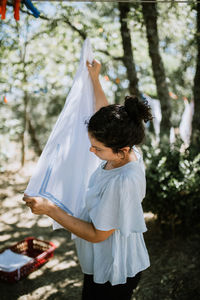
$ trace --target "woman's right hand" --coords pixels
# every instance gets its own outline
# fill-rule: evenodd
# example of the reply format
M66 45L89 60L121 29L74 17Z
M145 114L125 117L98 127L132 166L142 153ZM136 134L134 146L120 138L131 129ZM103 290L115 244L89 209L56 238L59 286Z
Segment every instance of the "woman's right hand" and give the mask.
M101 68L101 64L98 60L94 59L91 65L88 61L86 62L89 73L92 80L94 83L97 79L98 80Z

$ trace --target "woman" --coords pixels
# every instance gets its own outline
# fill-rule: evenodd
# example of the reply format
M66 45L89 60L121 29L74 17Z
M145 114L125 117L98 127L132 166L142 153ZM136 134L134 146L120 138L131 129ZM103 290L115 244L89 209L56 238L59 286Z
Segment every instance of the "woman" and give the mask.
M142 271L150 266L148 253L142 236L146 229L141 202L145 195L145 173L142 158L135 146L141 143L145 135L144 122L152 119L149 106L143 102L139 102L137 98L126 96L124 105L109 105L99 81L99 75L101 67L100 63L94 60L92 65L87 62L87 66L93 83L96 103L96 113L92 116L87 124L89 138L91 143L90 151L99 157L103 161L93 174L90 179L86 196L86 204L80 218L73 217L46 199L39 197L29 197L25 195L23 199L35 214L46 214L72 233L76 235L75 243L82 270L84 274L84 281L82 295L82 300L98 299L121 300L131 299L132 293L139 281Z

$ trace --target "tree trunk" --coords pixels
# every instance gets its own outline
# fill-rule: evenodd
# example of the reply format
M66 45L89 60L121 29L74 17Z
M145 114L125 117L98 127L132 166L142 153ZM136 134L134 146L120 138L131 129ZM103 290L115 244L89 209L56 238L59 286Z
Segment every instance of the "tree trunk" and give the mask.
M123 58L123 62L125 66L127 71L127 75L129 82L129 91L131 95L134 95L138 97L140 96L138 85L138 80L136 72L135 64L133 56L132 48L130 31L128 27L127 20L128 14L130 10L130 4L128 3L118 2L118 6L120 13L121 33L123 49L124 53Z
M23 100L24 102L24 107L23 124L23 131L21 137L21 167L23 167L25 163L25 138L27 126L27 112L28 96L26 92L25 92Z
M195 154L199 153L200 149L200 3L197 3L196 10L197 8L197 31L196 35L197 51L197 58L196 71L194 79L194 86L193 90L194 100L194 114L192 124L192 130L191 145L193 153Z
M157 89L157 95L161 103L162 117L161 126L160 130L161 140L165 135L167 138L169 141L169 137L171 125L170 116L171 118L171 107L168 88L166 80L165 72L164 67L161 56L159 50L159 39L157 27L157 8L156 3L144 3L143 1L142 6L143 15L146 28L146 32L148 43L149 49L149 53L152 63L152 67Z

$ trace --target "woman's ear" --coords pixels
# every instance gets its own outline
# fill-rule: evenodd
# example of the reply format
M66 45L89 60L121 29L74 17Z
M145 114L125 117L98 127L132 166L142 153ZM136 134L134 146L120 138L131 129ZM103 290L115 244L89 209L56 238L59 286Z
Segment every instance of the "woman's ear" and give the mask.
M119 150L123 151L124 154L126 154L130 152L130 148L131 147L127 146L122 148Z
M126 146L128 147L124 147L119 150L118 154L121 159L125 159L127 154L129 153L130 149L130 147Z

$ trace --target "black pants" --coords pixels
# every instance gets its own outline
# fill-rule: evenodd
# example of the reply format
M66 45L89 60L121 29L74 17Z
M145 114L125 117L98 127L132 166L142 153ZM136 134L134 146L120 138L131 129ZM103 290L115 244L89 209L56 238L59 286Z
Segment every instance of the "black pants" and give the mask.
M130 300L134 289L136 288L140 280L141 276L141 271L134 276L135 277L127 278L127 283L112 286L109 281L103 284L94 283L93 279L93 275L88 275L84 274L84 280L82 294L82 300Z

